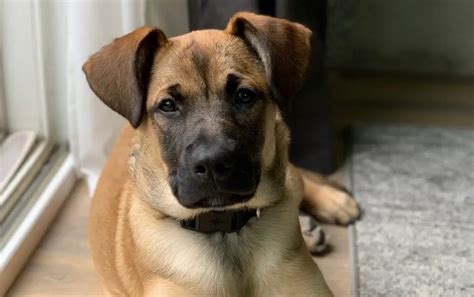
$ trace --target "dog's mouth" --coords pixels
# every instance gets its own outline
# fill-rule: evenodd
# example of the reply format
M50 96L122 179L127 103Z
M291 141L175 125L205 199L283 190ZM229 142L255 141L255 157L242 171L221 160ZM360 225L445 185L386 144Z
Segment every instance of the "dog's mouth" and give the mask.
M218 187L214 184L208 183L196 183L192 181L181 181L176 174L171 174L169 177L169 183L173 193L179 203L185 207L191 209L203 208L216 209L221 209L239 204L244 204L255 196L260 179L260 174L254 175L251 179L243 181L241 180L237 186L234 184L228 187Z

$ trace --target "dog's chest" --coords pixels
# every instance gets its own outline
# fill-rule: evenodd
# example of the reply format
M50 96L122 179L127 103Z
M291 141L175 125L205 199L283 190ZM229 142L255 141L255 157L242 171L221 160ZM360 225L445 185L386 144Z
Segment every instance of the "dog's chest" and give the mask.
M189 289L191 294L211 296L262 296L262 288L268 288L267 281L275 278L275 274L279 274L286 247L275 245L275 234L271 236L261 228L246 227L238 233L225 234L221 233L206 235L183 229L170 222L161 224L160 230L155 230L154 234L142 231L143 238L138 241L147 260L145 264L159 278L168 280L180 287Z

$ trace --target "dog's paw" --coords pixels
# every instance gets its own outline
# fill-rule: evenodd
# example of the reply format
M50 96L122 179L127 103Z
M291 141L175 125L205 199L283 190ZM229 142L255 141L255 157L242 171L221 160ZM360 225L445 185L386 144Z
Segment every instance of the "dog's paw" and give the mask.
M324 253L327 249L328 245L328 238L320 226L318 226L313 218L309 216L305 215L300 215L299 219L301 228L302 234L307 247L310 252L315 255Z
M307 197L305 210L321 222L334 223L345 225L350 224L358 218L360 214L359 208L355 200L345 191L329 185L320 185L317 192L317 197Z

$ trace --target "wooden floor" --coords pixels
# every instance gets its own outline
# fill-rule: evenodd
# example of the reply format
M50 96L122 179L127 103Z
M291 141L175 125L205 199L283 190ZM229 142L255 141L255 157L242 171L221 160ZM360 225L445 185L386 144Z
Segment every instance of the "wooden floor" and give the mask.
M9 291L7 296L84 296L103 295L89 252L87 240L87 219L90 202L85 183L81 181L63 207L36 251ZM350 296L351 280L349 260L347 228L335 226L324 226L325 231L329 235L333 250L327 255L315 258L329 284L336 296Z
M88 247L87 236L87 220L90 201L85 183L81 182L77 186L60 211L44 238L7 294L7 296L69 296L73 295L82 296L102 295L102 291L95 272Z

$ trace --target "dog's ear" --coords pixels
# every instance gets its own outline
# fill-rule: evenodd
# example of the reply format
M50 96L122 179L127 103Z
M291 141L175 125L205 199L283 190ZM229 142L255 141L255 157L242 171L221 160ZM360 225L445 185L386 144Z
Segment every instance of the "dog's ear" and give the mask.
M128 34L116 39L89 58L82 68L86 75L89 85L96 95L109 107L123 116L128 119L132 126L136 129L139 126L144 112L147 93L154 58L157 50L167 41L166 37L162 31L156 28L146 27L142 27Z
M312 33L309 29L300 24L281 19L245 12L240 12L233 16L227 25L226 32L241 37L252 49L259 57L264 64L268 81L272 84L273 91L279 104L285 104L285 100L291 99L301 87L305 79L309 63L310 53L310 41Z

